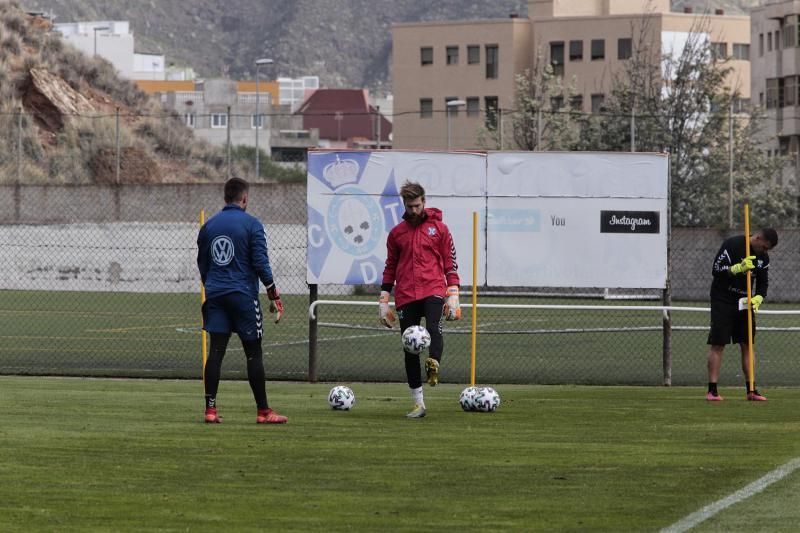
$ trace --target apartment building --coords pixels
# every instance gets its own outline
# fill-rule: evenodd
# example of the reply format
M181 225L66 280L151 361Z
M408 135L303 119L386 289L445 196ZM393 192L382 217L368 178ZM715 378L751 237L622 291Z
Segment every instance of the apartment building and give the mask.
M186 69L180 69L166 65L165 55L159 54L147 54L134 52L135 41L133 32L128 21L89 21L81 22L53 23L53 31L60 33L65 40L90 57L97 55L109 61L117 70L120 75L131 80L159 80L184 78Z
M303 128L303 117L292 113L289 106L279 104L278 83L273 81L259 82L257 98L255 81L239 81L224 79L189 81L163 81L141 80L135 81L141 89L159 99L163 107L178 114L197 136L217 145L235 145L258 146L272 157L273 161L299 161L305 159L307 148L318 145L319 135L318 130L308 130Z
M503 110L513 110L516 76L533 67L535 59L540 56L578 92L571 106L588 113L599 110L611 89L614 72L630 57L641 39L646 39L650 49L662 53L679 52L678 45L699 27L717 54L731 59L732 72L727 84L737 88L743 99L750 99L750 18L744 15L729 15L720 10L709 13L696 13L690 8L680 13L670 12L670 0L528 0L528 18L514 16L501 20L396 24L392 28L393 44L394 148L403 149L477 149L477 132L482 123L494 127Z
M765 109L766 119L763 123L764 146L769 154L792 155L792 165L784 171L784 178L791 174L796 180L800 150L800 116L797 111L800 101L800 0L773 0L751 11L752 69L752 103Z

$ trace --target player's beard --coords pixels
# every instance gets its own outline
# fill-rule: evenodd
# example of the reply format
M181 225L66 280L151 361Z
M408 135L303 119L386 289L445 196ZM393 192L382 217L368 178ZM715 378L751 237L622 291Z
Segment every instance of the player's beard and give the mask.
M407 222L414 227L419 226L423 222L425 218L423 214L412 214L408 213L406 217Z

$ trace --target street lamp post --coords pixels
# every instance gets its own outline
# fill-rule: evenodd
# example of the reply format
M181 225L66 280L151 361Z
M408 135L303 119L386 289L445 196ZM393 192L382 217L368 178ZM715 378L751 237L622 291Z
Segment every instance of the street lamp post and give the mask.
M94 36L93 43L93 57L97 55L97 32L100 31L107 31L111 29L109 26L102 26L98 27L93 27L93 32Z
M459 107L464 105L467 103L463 100L450 100L446 102L447 136L447 150L450 151L451 147L451 115L453 110L457 111Z
M261 118L259 112L259 67L263 65L269 65L274 63L273 59L269 58L256 59L255 66L256 64L256 72L255 76L256 80L256 91L255 114L255 176L257 181L260 176L260 157L259 134L259 130L261 127Z

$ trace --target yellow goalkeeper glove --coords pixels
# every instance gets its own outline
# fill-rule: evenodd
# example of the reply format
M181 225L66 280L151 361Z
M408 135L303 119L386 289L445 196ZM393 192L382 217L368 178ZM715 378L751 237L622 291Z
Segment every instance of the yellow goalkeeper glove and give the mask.
M753 261L756 257L751 255L743 258L741 262L731 266L730 269L731 274L738 275L746 272L755 268Z
M758 295L751 297L751 302L752 308L754 312L758 312L761 304L763 303L763 296L759 295Z

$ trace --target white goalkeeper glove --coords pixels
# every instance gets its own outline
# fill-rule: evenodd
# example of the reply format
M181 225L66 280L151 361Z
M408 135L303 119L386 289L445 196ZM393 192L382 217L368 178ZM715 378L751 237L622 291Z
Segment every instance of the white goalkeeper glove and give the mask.
M389 305L390 294L386 291L382 291L379 298L379 322L384 326L388 328L392 328L395 321L395 315Z
M461 316L461 312L459 300L459 287L454 285L447 288L446 298L443 313L446 320L451 321L456 320L460 320Z

